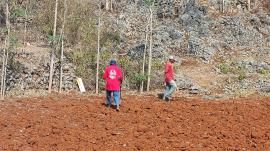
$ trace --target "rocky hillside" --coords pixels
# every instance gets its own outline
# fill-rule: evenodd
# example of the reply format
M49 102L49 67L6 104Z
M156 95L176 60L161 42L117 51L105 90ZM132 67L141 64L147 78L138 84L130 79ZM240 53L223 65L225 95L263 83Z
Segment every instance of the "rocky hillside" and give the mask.
M178 57L180 61L176 66L178 87L187 94L199 94L206 95L208 99L217 96L225 97L230 96L248 95L254 93L267 94L270 90L270 79L269 75L270 65L270 14L269 3L262 0L251 1L250 11L246 0L227 0L224 4L218 0L180 0L176 1L168 0L156 0L155 4L152 8L153 12L153 62L152 89L162 88L163 64L168 55L172 54ZM126 76L125 79L124 88L128 90L132 90L136 89L138 82L134 81L136 75L140 73L142 63L143 53L146 49L148 56L149 46L149 36L147 43L145 40L146 34L150 29L150 24L149 20L150 16L149 6L143 0L127 1L114 1L112 6L113 10L105 10L105 0L102 4L102 40L101 44L102 62L103 69L110 58L118 58ZM82 16L88 12L93 12L94 15L98 13L98 9L93 5L84 5L84 8L69 14L67 29L67 44L69 51L66 55L68 63L74 70L70 71L70 79L74 79L75 76L83 77L89 90L93 89L94 82L93 78L95 69L96 32L97 30L95 24L97 16L90 16L90 20ZM43 38L36 40L28 38L28 40L38 45L47 41L44 34L46 27L43 22L37 29L33 28L34 31L28 32L30 36L34 37L32 33L38 33ZM34 74L44 81L37 88L45 90L46 77L48 69L47 65L37 67L42 71L38 71ZM10 85L14 85L20 81L27 81L32 72L27 72L27 75L20 74L17 81ZM48 6L42 5L37 8L36 12L44 12L47 6L52 9L53 4L51 1ZM76 88L75 82L67 82L67 86L68 90ZM20 87L35 89L30 83ZM119 58L118 57L119 52L125 52L126 56ZM75 15L80 16L86 20L75 19ZM24 62L15 57L21 65L25 63ZM9 76L14 77L18 75L12 72ZM70 11L79 4L70 6ZM20 31L20 28L14 29L14 31ZM59 28L62 21L60 16ZM29 27L35 25L30 23ZM7 90L16 89L12 87ZM59 12L63 12L62 7ZM76 23L76 28L72 25Z
M188 90L189 93L217 94L236 95L246 95L254 93L268 93L270 87L268 71L269 73L270 33L270 26L269 5L263 1L258 1L256 3L251 3L251 11L248 10L247 1L240 0L236 1L226 1L223 10L220 1L212 0L190 0L188 1L182 1L177 5L169 1L157 1L155 6L156 12L153 26L154 46L153 50L155 58L164 60L168 54L172 54L176 55L181 59L183 63L179 71L178 86L182 89ZM143 36L146 30L147 22L149 15L149 11L144 7L143 3L139 3L137 7L131 4L126 6L124 10L124 14L120 16L120 22L123 31L122 34L124 42L129 44L128 54L133 58L142 57L142 52L145 44ZM188 63L184 62L192 62L193 59L193 64Z

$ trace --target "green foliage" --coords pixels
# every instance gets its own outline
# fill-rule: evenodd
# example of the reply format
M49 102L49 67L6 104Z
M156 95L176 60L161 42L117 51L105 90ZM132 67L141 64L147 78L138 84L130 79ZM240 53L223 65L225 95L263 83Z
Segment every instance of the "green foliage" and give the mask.
M71 52L66 54L66 55L69 60L73 62L76 67L75 72L76 76L83 77L89 77L87 76L91 75L91 69L94 68L95 68L95 54L93 53L86 52L74 51L76 52Z
M147 75L141 74L137 74L139 73L135 74L134 79L136 81L134 81L136 85L138 90L139 90L141 83L142 82L147 80Z
M224 63L223 63L219 65L219 70L220 68L221 73L226 74L230 72L231 70L229 65Z
M129 57L123 56L125 57L121 57L118 62L119 65L124 69L129 69L130 71L131 59L130 61Z
M100 58L102 65L104 68L105 70L105 68L108 64L110 60L111 58L112 60L112 54L107 51L103 52L102 51Z
M15 49L19 47L19 42L18 38L14 35L12 34L10 37L10 49Z
M19 17L25 17L26 16L26 12L25 9L24 9L20 7L19 8L15 8L17 9L12 10L10 17L10 18L12 22L17 21L15 20Z
M116 32L114 33L109 33L108 35L110 39L118 45L119 45L121 41L120 34L121 33Z
M2 27L4 28L0 28L0 33L6 34L8 31L6 27Z
M15 60L15 57L16 53L10 53L9 58L8 67L9 65L9 70L12 70L14 72L21 73L23 69L23 65L18 61Z
M53 35L53 31L52 26L49 25L51 24L47 24L43 26L42 25L42 30L43 34L47 35L51 35L52 36Z
M103 36L101 40L101 47L108 47L115 51L116 51L120 48L117 47L119 46L121 41L120 34L121 33L115 32L109 32L104 34L103 35Z
M55 37L51 35L48 35L48 41L51 42L56 42L62 39L63 38L59 35L56 35Z
M85 80L84 81L84 82L86 89L91 89L90 87L94 85L95 77L95 71L96 67L95 54L87 51L74 51L70 52L66 52L65 55L69 61L73 63L76 68L75 69L75 75Z
M263 75L267 75L268 74L268 70L265 69L261 69L260 68L259 73Z
M122 70L124 75L124 80L126 81L128 81L126 82L130 84L130 87L134 87L134 88L138 86L138 79L136 78L143 79L143 77L139 77L135 78L137 76L140 71L141 64L138 64L138 62L131 60L128 56L124 56L122 57L118 59L118 63L119 67L121 67Z
M0 12L0 21L4 18L3 14Z
M80 25L82 26L81 29L84 34L82 34L82 38L83 42L89 46L89 45L96 44L97 38L97 28L95 24L96 23L92 21L88 21L87 23Z
M238 80L241 81L245 79L246 79L246 75L244 73L240 73L238 77Z
M154 60L152 60L152 69L155 71L162 71L164 68L164 62L162 60L156 59Z
M154 4L155 0L144 0L145 4L148 6L150 6Z
M135 77L134 77L137 82L141 83L142 81L146 81L147 80L147 76L142 74L136 74Z

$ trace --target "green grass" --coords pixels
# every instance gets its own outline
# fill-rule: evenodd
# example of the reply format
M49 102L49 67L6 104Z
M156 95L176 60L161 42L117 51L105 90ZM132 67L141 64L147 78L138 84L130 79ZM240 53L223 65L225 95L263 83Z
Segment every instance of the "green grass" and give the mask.
M229 65L224 63L223 63L219 65L219 70L220 68L221 73L226 74L230 72L231 70Z

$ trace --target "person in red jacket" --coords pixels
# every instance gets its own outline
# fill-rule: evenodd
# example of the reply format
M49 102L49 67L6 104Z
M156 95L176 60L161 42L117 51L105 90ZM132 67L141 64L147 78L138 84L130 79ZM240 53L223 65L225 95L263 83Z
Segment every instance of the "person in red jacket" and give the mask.
M103 78L106 82L106 106L109 107L111 106L112 100L112 93L114 97L114 101L116 106L116 110L119 111L120 97L120 89L122 81L122 73L121 69L117 66L117 64L116 60L111 60L110 63L111 64L107 67L106 68L104 73Z
M171 99L171 97L174 91L176 90L177 86L174 79L174 72L173 65L176 61L174 57L173 56L169 56L169 59L165 66L165 90L164 94L163 99L164 100L170 101Z

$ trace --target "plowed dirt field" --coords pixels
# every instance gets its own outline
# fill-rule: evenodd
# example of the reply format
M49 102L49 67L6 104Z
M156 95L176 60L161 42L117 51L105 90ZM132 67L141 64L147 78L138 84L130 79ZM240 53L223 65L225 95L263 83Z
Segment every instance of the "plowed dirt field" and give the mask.
M0 102L0 150L37 151L65 150L74 151L90 151L94 150L99 151L111 150L116 151L139 150L166 151L164 150L209 151L270 151L270 100L266 99L255 99L257 98L222 101L213 101L193 100L182 98L178 98L169 103L163 102L153 96L126 96L120 107L120 112L116 112L113 108L106 108L104 105L104 97L90 96L63 95L59 96L55 95L50 97L43 97L24 99L8 100Z

